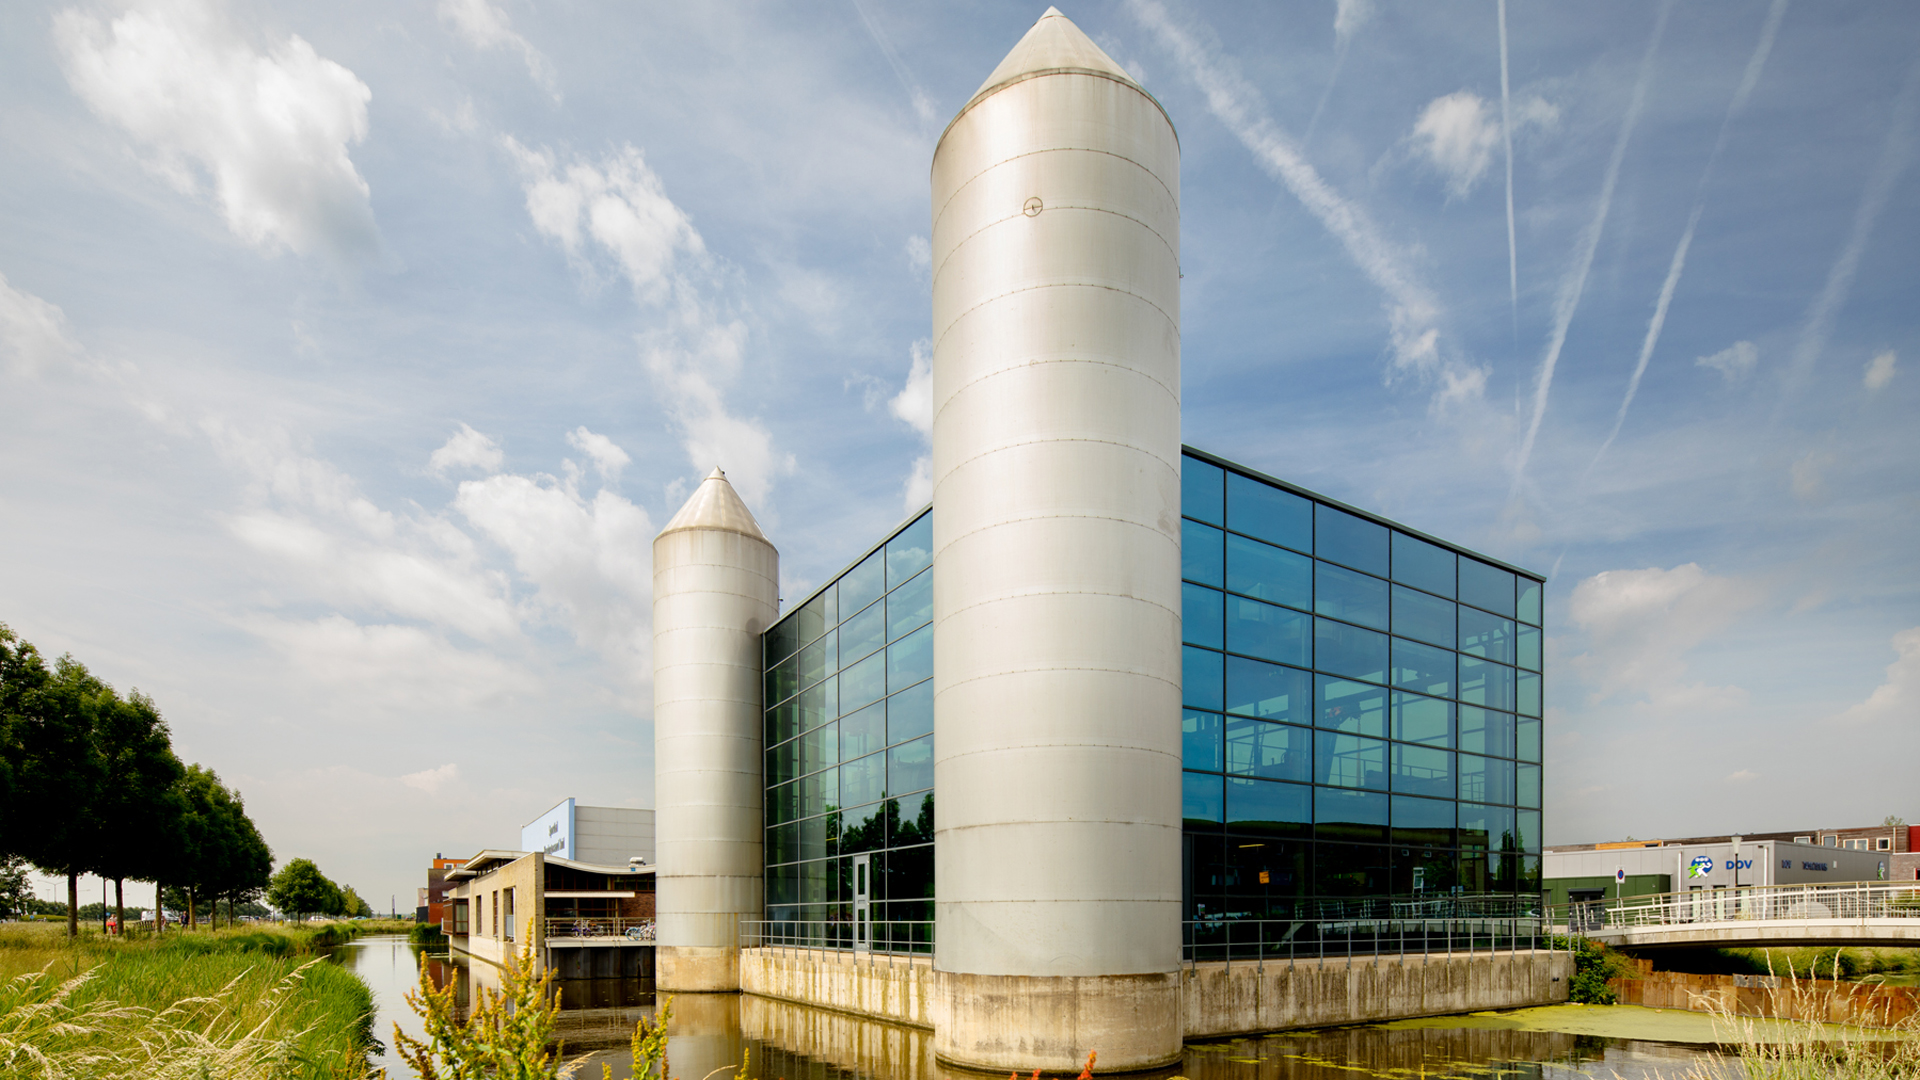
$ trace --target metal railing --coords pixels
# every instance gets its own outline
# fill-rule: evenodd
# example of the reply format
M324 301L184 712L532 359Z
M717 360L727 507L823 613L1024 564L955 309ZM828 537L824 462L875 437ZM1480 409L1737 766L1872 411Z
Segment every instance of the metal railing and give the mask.
M859 928L853 920L810 921L743 919L740 924L740 947L819 952L844 952L890 958L895 956L932 955L934 925L928 921L867 920L869 940L859 941Z
M1898 919L1920 920L1920 887L1908 882L1858 882L1828 885L1784 885L1710 889L1572 902L1553 906L1547 915L1556 927L1578 933L1646 926L1663 926L1740 921Z
M646 943L654 942L656 934L656 921L651 918L640 919L551 916L545 918L545 936L548 943L573 939L590 939L601 940L620 939Z
M1182 959L1183 963L1226 962L1290 963L1335 958L1386 956L1445 956L1565 948L1555 943L1550 928L1538 914L1419 916L1387 913L1366 917L1256 919L1224 918L1188 920L1183 923Z

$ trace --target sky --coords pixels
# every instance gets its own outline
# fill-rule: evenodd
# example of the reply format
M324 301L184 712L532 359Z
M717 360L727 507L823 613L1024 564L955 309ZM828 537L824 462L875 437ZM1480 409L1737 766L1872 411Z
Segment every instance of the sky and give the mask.
M280 861L304 856L378 906L408 907L430 856L516 845L519 827L559 801L651 807L650 541L702 476L722 465L780 550L787 598L822 582L928 496L929 160L944 125L1045 8L1044 3L582 4L561 0L75 3L0 5L0 619L51 657L69 652L114 686L156 698L180 752L237 787ZM1186 442L1549 576L1545 841L1554 843L1919 820L1920 700L1920 333L1912 316L1920 259L1920 8L1900 3L1428 3L1118 0L1065 11L1164 104L1182 139L1184 429Z

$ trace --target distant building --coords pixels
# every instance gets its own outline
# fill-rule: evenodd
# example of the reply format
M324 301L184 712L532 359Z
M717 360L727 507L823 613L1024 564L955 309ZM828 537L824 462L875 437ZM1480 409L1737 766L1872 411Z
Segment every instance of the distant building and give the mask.
M636 858L650 865L655 862L654 810L577 805L575 798L567 798L522 828L520 849L598 865L623 866Z
M495 964L530 946L537 961L563 978L652 977L655 903L654 867L635 864L595 865L533 851L485 850L446 873L448 892L442 928L455 951Z
M438 925L443 923L445 914L444 908L447 886L446 873L459 866L466 860L446 857L437 852L427 871L427 885L418 890L415 921Z
M1876 845L1891 831L1882 826L1876 830L1837 830L1618 842L1550 847L1543 854L1543 891L1549 904L1660 894L1776 885L1815 884L1892 880L1900 877L1894 859L1908 856ZM1910 840L1902 828L1897 840L1903 850Z

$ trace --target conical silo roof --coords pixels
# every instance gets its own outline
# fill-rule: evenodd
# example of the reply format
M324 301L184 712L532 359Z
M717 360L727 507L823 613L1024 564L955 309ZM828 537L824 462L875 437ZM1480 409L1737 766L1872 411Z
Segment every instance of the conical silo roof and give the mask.
M1078 71L1099 73L1138 86L1130 75L1055 7L1049 7L1045 13L996 67L969 102L976 101L997 87L1042 72Z
M663 529L660 536L679 530L710 529L737 532L761 541L770 543L759 528L755 519L721 470L716 467Z

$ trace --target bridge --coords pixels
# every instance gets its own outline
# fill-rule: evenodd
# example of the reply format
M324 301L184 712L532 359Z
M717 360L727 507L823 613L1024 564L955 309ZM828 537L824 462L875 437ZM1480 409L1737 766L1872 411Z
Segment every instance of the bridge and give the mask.
M1638 949L1672 947L1906 946L1920 946L1920 887L1904 882L1861 882L1831 885L1787 885L1714 889L1579 902L1555 907L1549 914L1557 932L1572 932L1609 946Z

